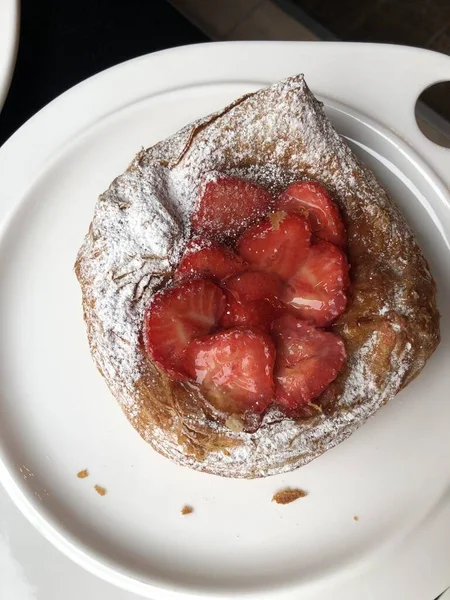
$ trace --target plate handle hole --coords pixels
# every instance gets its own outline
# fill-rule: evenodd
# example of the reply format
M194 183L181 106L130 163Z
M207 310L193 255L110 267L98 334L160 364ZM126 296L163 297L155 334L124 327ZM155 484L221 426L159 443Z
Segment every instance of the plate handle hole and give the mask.
M417 124L422 133L431 141L438 145L446 148L450 148L450 81L444 81L433 85L425 89L416 101L415 110L415 116Z

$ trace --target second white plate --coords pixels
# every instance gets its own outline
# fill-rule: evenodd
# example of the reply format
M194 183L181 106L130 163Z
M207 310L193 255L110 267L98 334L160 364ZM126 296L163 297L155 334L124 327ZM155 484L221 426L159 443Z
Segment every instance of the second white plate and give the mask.
M19 27L19 0L0 0L0 112L8 91L14 68L17 46Z

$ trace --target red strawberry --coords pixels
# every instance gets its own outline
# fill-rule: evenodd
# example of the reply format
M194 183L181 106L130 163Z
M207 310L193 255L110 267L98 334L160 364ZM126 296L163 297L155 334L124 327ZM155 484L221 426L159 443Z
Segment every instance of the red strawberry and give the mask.
M217 178L209 181L204 185L198 205L191 222L194 233L213 236L236 236L252 222L263 216L267 211L273 200L270 194L262 187L252 182L234 177L218 176Z
M272 299L282 296L283 285L279 277L274 273L258 271L246 271L230 277L224 282L226 287L238 300L247 302L265 299Z
M336 377L343 367L346 359L345 347L341 339L332 333L319 330L303 321L291 316L285 316L274 322L272 333L275 341L277 356L275 368L276 402L281 406L287 409L290 414L295 414L295 409L316 399Z
M269 331L273 321L284 313L286 308L281 302L271 301L265 299L247 302L240 302L229 292L225 291L227 302L226 307L219 324L222 328L227 329L239 326L243 326L255 328L264 331Z
M288 281L283 298L284 302L292 308L299 317L312 322L317 326L324 327L328 325L344 312L347 300L344 290L349 284L348 272L349 268L344 253L335 246L327 242L322 241L311 246L305 258L299 262L296 272Z
M249 263L263 270L276 273L286 280L295 272L298 262L305 255L310 244L311 233L307 220L299 214L289 214L279 211L270 215L262 222L248 229L241 237L238 243L238 253Z
M176 280L188 277L197 277L201 276L210 277L219 281L228 277L242 270L246 266L241 257L225 246L212 242L202 242L194 239L188 246L175 272L174 279Z
M279 197L277 203L277 208L286 211L298 211L307 216L313 232L318 238L329 242L341 247L345 247L346 241L346 232L338 208L324 187L317 182L309 181L302 181L291 184Z
M146 350L153 360L165 370L176 377L186 379L186 373L183 367L184 352L191 341L198 337L208 334L216 327L225 307L225 298L221 289L211 281L206 279L196 279L187 281L167 289L156 295L146 313L144 323L144 342Z
M283 288L282 282L276 274L254 271L249 271L229 277L224 283L227 305L219 324L224 328L228 328L241 325L268 331L273 321L283 313L285 307L277 298L281 295Z
M290 290L291 296L286 295L285 300L290 306L294 308L294 313L306 321L313 323L319 327L326 327L330 325L345 311L347 304L347 295L342 290L331 295L324 292L312 290L310 287L298 285L295 289ZM287 294L290 292L288 288Z
M185 357L185 366L188 373L201 387L211 404L221 411L231 414L242 414L248 411L259 413L263 412L272 400L274 395L273 371L275 356L274 346L268 335L248 329L234 328L195 340L188 347Z

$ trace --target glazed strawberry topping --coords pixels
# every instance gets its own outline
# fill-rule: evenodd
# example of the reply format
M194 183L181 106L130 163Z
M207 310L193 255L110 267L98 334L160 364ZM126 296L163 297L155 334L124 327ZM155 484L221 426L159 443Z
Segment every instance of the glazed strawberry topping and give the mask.
M199 277L203 276L212 278L216 281L220 281L244 269L245 264L241 257L225 246L221 244L207 241L193 240L188 246L176 270L174 277L175 280L186 278Z
M147 351L154 361L171 374L180 378L186 378L186 373L183 366L184 353L191 341L212 331L217 325L225 307L225 296L218 286L208 279L195 279L167 289L156 295L145 316L144 333L144 342Z
M345 311L347 304L347 295L342 291L331 294L312 289L311 287L299 284L294 288L288 289L284 299L291 308L294 314L308 322L314 324L319 327L326 327L330 325Z
M263 221L244 232L237 245L239 254L250 264L263 270L276 273L283 278L288 279L295 271L300 257L305 256L310 245L311 232L307 221L302 215L288 214L284 212L277 212L271 214Z
M205 184L195 212L191 221L193 233L209 236L214 239L221 237L235 237L251 223L264 216L273 201L271 196L265 189L254 183L234 177L218 176L217 178L209 181Z
M285 307L283 303L278 300L271 301L266 299L251 301L240 301L232 294L225 289L225 293L227 301L225 310L220 320L219 324L223 329L227 329L238 326L246 326L256 328L262 331L270 331L271 323L285 312Z
M182 380L189 379L198 386L211 405L224 413L244 415L264 412L272 403L293 418L301 416L301 407L316 400L343 368L346 356L343 342L334 334L319 328L329 327L345 311L349 286L349 266L343 249L346 243L345 229L337 207L323 187L315 182L298 182L291 185L278 197L276 212L269 212L273 202L268 192L254 183L222 175L204 184L192 222L192 231L199 236L190 242L175 272L174 283L155 296L145 316L144 329L144 346L151 359L172 376ZM240 235L235 247L230 243Z
M345 247L346 243L346 235L344 226L337 207L324 187L317 182L309 181L304 181L291 184L279 197L276 205L278 209L293 212L297 211L306 216L310 224L312 231L318 239L327 241L339 247Z
M344 253L335 246L327 242L321 241L310 247L305 257L299 261L296 271L288 281L284 292L283 299L295 312L301 318L311 321L318 326L325 327L335 320L345 310L347 299L344 291L349 285L348 271L349 267Z
M275 273L260 271L247 271L230 277L223 283L227 290L238 300L242 302L248 302L262 300L262 299L273 300L281 297L283 289L283 284L280 278Z
M292 411L316 398L336 377L344 365L346 355L343 341L332 333L319 330L304 321L291 316L285 316L274 322L272 330L276 348L276 362L275 371L276 393L276 403Z
M284 312L284 305L279 299L283 293L284 287L282 281L276 274L259 271L247 271L229 278L223 283L227 301L225 310L220 321L220 326L225 329L241 325L258 328L263 331L269 331L271 323Z
M200 385L210 403L218 409L229 414L242 414L248 411L259 413L263 412L272 400L274 395L273 371L275 356L274 344L268 335L246 328L235 328L198 339L191 343L186 352L185 363L186 369L193 380Z

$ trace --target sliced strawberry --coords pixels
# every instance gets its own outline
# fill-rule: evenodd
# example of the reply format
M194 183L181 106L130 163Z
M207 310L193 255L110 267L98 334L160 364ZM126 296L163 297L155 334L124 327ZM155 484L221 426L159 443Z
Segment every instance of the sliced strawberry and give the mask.
M312 322L317 326L324 327L328 325L344 312L347 301L345 290L349 283L348 271L349 267L344 253L335 246L327 242L322 241L311 246L305 258L299 262L296 273L288 280L282 300L292 308L299 317Z
M230 277L224 282L225 287L239 300L249 302L264 299L273 299L281 296L283 289L283 285L279 277L274 273L259 271L246 271Z
M218 243L193 240L189 244L175 272L174 279L176 280L188 277L198 277L202 276L209 277L219 281L245 269L245 264L241 257L225 246Z
M246 302L237 300L238 299L225 289L225 293L227 300L227 304L219 323L220 327L227 329L239 326L245 326L268 332L273 321L282 315L286 310L285 305L279 301L272 301L264 299Z
M298 285L295 289L289 287L286 293L285 300L290 307L294 308L293 312L304 320L314 324L319 327L326 327L330 325L345 311L347 304L347 295L342 291L330 294L316 290L312 290L311 287Z
M317 238L327 241L341 247L345 247L346 241L346 234L344 225L337 206L323 186L316 182L310 181L301 181L291 184L279 197L276 205L278 209L289 211L298 211L307 216L313 232Z
M289 283L292 285L293 280L301 282L306 285L310 285L314 289L319 289L329 293L339 291L345 288L349 285L349 266L345 254L334 245L325 241L321 241L310 247L305 257L299 261L295 273Z
M265 410L273 398L274 392L273 370L275 357L275 351L272 341L268 335L248 329L235 328L195 340L188 347L185 357L185 366L188 373L201 387L211 404L221 411L231 414L242 414L248 411L260 413Z
M226 308L220 321L220 326L226 329L231 327L242 326L252 327L268 332L273 321L285 312L285 305L278 300L283 291L283 285L279 277L273 273L253 271L247 271L228 278L224 283L224 290L227 300Z
M343 367L346 359L345 347L341 339L332 333L319 330L303 321L291 316L285 316L275 321L272 332L275 343L277 355L275 368L276 402L292 414L298 408L312 401L319 396L336 377Z
M262 222L248 229L241 237L238 243L238 252L246 261L262 270L277 273L281 278L288 279L295 272L298 262L305 255L310 244L311 232L307 221L303 216L296 214L289 214L279 211L270 215Z
M262 187L252 182L234 177L218 176L217 178L209 181L204 185L198 205L191 222L194 233L213 236L236 236L250 224L264 215L273 201L271 195Z
M210 333L217 325L225 307L225 298L221 289L211 281L206 279L196 279L187 281L167 289L156 295L145 316L144 323L144 344L147 352L155 362L168 372L178 378L186 378L186 373L183 367L183 355L190 342L196 338Z

